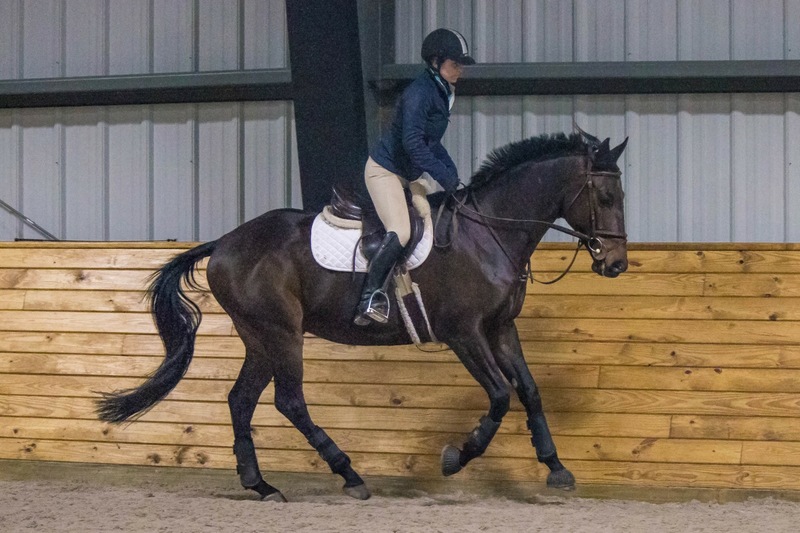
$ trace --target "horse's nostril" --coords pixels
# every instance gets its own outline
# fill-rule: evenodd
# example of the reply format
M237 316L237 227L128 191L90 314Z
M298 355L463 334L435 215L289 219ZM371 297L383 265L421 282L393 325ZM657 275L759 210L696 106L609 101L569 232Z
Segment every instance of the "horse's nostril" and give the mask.
M611 269L618 273L622 273L626 271L627 269L627 263L624 261L617 261L612 264Z

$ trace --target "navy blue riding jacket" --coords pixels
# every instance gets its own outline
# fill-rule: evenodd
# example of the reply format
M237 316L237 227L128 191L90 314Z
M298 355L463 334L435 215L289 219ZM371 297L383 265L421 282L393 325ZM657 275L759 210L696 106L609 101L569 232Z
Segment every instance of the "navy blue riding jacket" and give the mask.
M441 141L449 122L450 113L449 108L450 85L430 69L426 69L405 89L397 103L391 127L385 132L372 150L370 156L380 165L390 171L410 181L418 179L425 171L446 190L454 190L459 182L456 167Z

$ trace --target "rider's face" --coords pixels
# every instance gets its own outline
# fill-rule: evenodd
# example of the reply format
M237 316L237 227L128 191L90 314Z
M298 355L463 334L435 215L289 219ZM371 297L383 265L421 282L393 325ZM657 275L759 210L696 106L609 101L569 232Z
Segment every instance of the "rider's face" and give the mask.
M461 76L463 72L463 66L451 59L446 59L442 64L439 70L442 77L451 84L455 84Z

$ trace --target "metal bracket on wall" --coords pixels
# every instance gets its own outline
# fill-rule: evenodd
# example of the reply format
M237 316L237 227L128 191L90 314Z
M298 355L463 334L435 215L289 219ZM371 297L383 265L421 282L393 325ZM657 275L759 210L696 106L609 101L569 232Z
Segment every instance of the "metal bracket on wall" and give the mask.
M36 231L49 240L56 241L61 240L40 226L35 222L13 207L0 199L0 206Z

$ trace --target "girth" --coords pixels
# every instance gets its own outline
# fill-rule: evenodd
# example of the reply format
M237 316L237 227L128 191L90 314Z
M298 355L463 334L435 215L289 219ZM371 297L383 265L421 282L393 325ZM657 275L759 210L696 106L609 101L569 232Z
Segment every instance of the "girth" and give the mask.
M360 247L364 256L369 260L374 256L386 232L384 227L373 206L366 207L360 204L354 191L334 185L332 189L331 208L332 214L342 219L362 221L362 234L360 242ZM405 199L411 225L411 236L397 263L403 264L408 258L424 235L424 219L418 214L411 201L411 192L405 188Z

